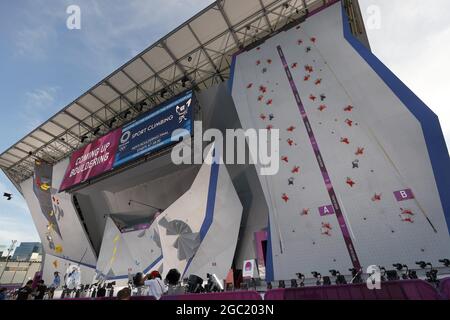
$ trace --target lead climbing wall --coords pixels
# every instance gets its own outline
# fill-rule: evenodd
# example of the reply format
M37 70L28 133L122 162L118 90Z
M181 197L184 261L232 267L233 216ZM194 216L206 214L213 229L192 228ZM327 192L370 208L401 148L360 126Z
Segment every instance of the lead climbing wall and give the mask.
M310 275L311 270L327 274L331 268L346 271L352 267L366 267L373 264L388 266L399 262L414 266L417 260L426 260L438 265L438 260L450 256L450 243L449 232L421 124L418 120L347 41L344 37L341 7L338 3L311 17L299 26L273 37L260 46L237 56L235 61L232 93L243 128L280 129L280 171L275 176L259 176L270 211L270 228L274 279L291 279L298 271ZM448 155L441 154L444 160L448 161Z

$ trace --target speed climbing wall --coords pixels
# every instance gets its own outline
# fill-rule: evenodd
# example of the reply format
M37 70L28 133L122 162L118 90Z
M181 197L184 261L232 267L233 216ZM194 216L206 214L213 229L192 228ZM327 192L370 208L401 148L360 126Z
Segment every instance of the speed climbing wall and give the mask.
M348 274L348 269L379 265L391 267L393 263L403 263L414 267L417 260L426 260L437 264L438 260L450 256L450 238L444 208L448 209L442 199L449 181L436 176L435 160L449 164L446 148L436 155L433 149L444 141L437 122L435 140L430 145L423 121L437 121L433 116L423 120L417 117L426 107L419 103L411 105L399 97L398 89L371 66L348 40L341 3L337 3L307 19L304 23L269 39L258 47L240 54L235 58L232 82L232 93L243 128L280 130L280 170L275 176L259 176L270 211L270 239L268 265L268 279L291 279L299 272L309 275L313 270L327 275L332 268Z

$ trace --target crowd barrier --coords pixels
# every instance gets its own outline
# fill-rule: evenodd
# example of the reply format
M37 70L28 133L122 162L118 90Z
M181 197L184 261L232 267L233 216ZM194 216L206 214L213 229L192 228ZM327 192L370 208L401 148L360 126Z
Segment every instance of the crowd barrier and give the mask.
M160 300L181 300L179 301L186 300L262 300L261 296L258 292L254 291L236 291L232 292L209 293L199 294L188 294L173 296L162 296Z
M381 283L381 290L369 290L366 283L358 284L353 284L294 288L274 289L267 291L264 296L264 300L268 301L275 300L439 300L443 299L450 300L450 277L440 281L439 293L429 282L421 280L409 280L386 282ZM201 300L205 301L210 300L259 301L263 300L261 294L255 291L235 291L231 292L174 295L170 296L162 296L160 300L173 300L178 301ZM69 298L64 300L80 301L87 300L98 300L102 301L111 300L117 300L117 297L106 297L102 298ZM129 300L138 300L153 301L157 299L152 296L132 296Z
M442 280L441 279L440 285L440 289L442 297L447 300L450 300L450 278L446 278Z
M314 287L291 288L283 289L275 289L268 291L265 295L264 300L439 300L440 296L432 285L422 280L403 280L405 281L383 282L380 290L369 290L366 284L354 284Z

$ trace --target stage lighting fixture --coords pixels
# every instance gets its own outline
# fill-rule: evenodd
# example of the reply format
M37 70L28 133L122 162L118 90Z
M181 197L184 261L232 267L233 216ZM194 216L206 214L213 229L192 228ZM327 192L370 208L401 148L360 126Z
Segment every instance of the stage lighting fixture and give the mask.
M333 270L329 270L330 274L334 277L338 277L336 276L340 275L340 272L336 270L332 269Z
M315 271L313 271L312 274L315 279L317 279L316 284L317 285L321 285L321 278L322 278L321 274Z
M110 120L108 124L108 127L111 128L112 128L114 124L117 120L118 119L114 118Z
M427 281L431 283L439 283L437 275L438 275L438 270L432 268L429 272L426 272Z
M362 283L361 272L354 268L350 268L349 270L352 274L352 278L351 283L353 284L357 284Z
M189 56L187 60L189 61L187 62L191 62L193 60L192 56Z
M85 135L80 138L80 142L83 143L89 138L87 137L89 136Z
M396 281L400 280L399 275L398 277L398 272L395 270L389 270L386 272L387 280L390 281Z
M207 282L206 288L205 288L207 292L220 292L224 290L223 284L222 283L215 274L207 274L208 284Z
M291 279L291 288L297 288L298 286L297 280L295 279Z
M165 98L166 93L167 95L167 90L166 89L162 89L160 93L160 97L163 98Z
M408 273L408 278L411 279L418 279L417 272L414 270L409 270Z
M393 264L393 267L397 269L398 271L402 271L404 267L405 266L399 263L395 264Z
M347 283L346 279L344 275L338 275L336 278L336 284L340 285L343 284L347 284Z
M141 112L143 112L141 111L145 108L144 107L148 106L147 102L144 101L140 103L138 107L138 111Z
M183 79L182 77L181 84L182 82L182 87L185 88L186 86L186 84L189 80L187 76L186 75Z
M285 281L283 280L279 280L278 288L285 288Z
M304 287L304 282L306 277L302 273L298 273L296 274L298 278L300 281L300 287Z
M128 119L127 118L131 113L131 111L129 110L127 110L123 112L122 116L124 119Z
M326 286L330 286L332 284L331 281L330 277L328 276L323 276L323 285Z
M95 135L98 135L101 129L102 128L98 127L94 129L93 134L93 135L97 136Z
M441 263L446 267L450 267L450 260L448 259L442 259L438 261Z
M381 282L385 282L386 280L386 276L385 278L386 272L386 268L381 266L379 266L380 271L381 275Z
M416 265L418 265L421 269L425 269L426 268L428 264L426 262L422 261L418 261L417 263L416 261Z
M12 198L12 194L8 193L5 192L3 195L3 197L5 197L7 201L10 201Z
M188 293L200 293L204 290L202 286L203 282L203 279L195 275L190 275L188 279L188 283L187 290Z
M288 9L289 8L289 4L287 3L286 3L283 5L285 9Z

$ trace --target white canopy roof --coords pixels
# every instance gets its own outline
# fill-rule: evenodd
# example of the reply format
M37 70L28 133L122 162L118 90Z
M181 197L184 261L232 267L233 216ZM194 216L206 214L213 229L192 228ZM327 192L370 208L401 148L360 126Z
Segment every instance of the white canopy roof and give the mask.
M218 0L135 57L108 76L0 155L0 167L16 186L34 174L34 160L39 159L54 163L69 156L72 152L100 136L145 112L177 94L189 88L204 89L228 79L233 54L246 47L275 33L290 23L294 23L312 11L337 0Z

